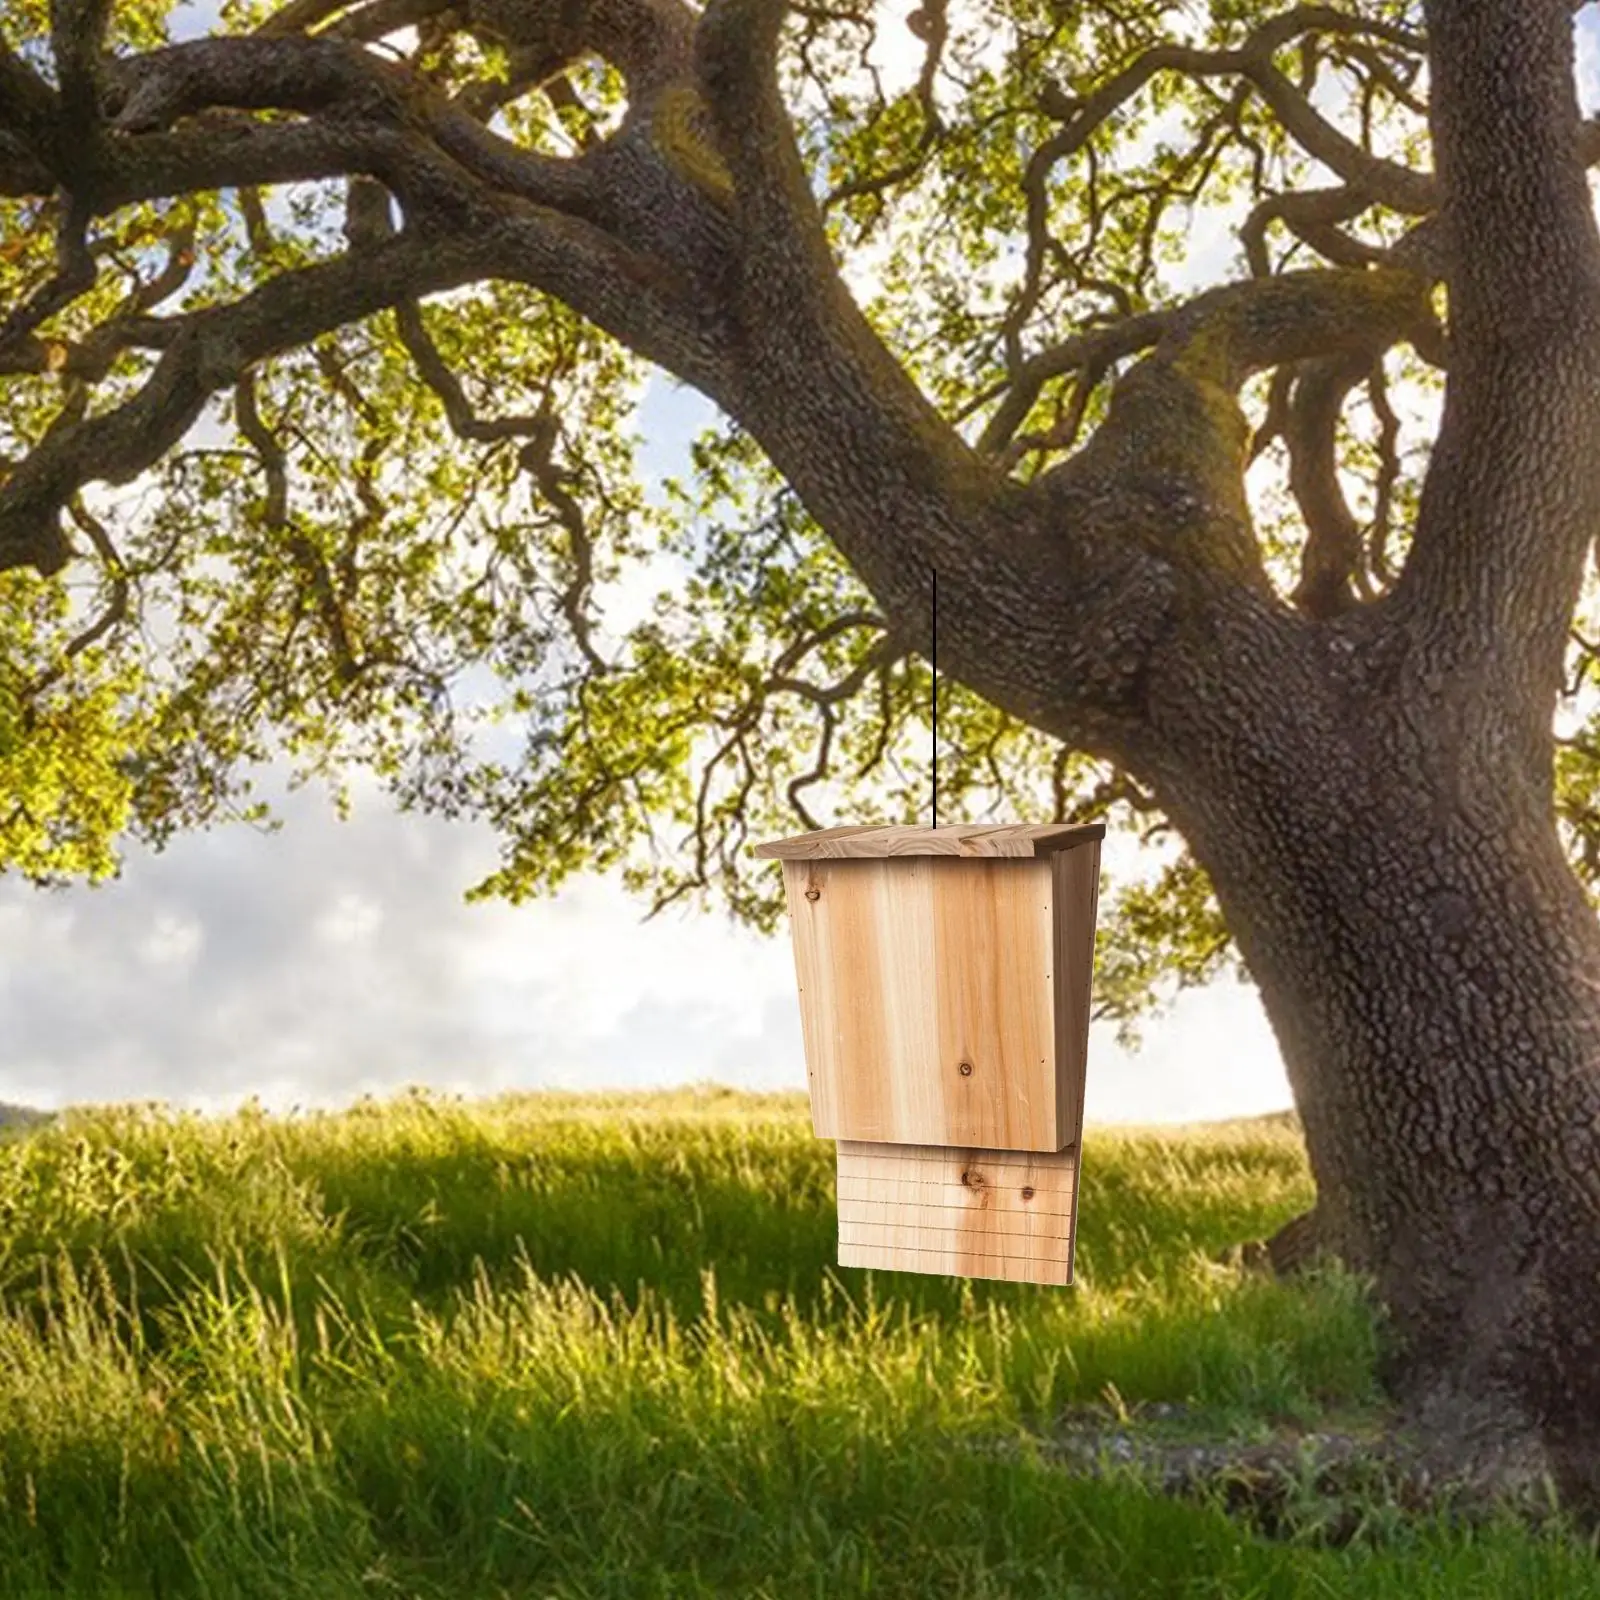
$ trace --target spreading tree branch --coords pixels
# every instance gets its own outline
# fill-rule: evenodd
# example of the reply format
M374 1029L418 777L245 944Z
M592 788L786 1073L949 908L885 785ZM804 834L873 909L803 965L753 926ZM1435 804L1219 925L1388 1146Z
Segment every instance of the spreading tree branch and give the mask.
M1293 233L1333 264L1352 266L1374 265L1386 258L1385 250L1353 239L1340 231L1336 224L1353 220L1372 204L1369 195L1347 184L1325 189L1295 191L1271 196L1257 203L1238 231L1253 276L1269 276L1272 269L1267 252L1266 233L1271 221L1281 221Z
M1019 334L1039 303L1050 236L1048 225L1049 183L1054 167L1083 150L1092 155L1091 137L1107 120L1162 72L1179 72L1198 79L1236 74L1260 95L1292 138L1309 154L1327 166L1368 204L1381 203L1403 213L1423 215L1435 204L1432 177L1369 153L1326 120L1273 62L1274 55L1295 38L1310 31L1379 37L1412 50L1422 50L1424 41L1410 30L1318 6L1298 6L1257 26L1240 49L1208 50L1176 44L1161 44L1148 48L1081 100L1053 86L1041 99L1041 108L1064 124L1031 157L1023 175L1027 245L1023 284L1005 320L1004 331L1015 357Z
M995 454L1002 451L1035 404L1045 383L1064 374L1098 368L1155 345L1172 323L1171 312L1157 311L1126 317L1106 326L1078 335L1035 354L1021 364L1008 384L1000 387L1005 396L986 424L976 447L983 454ZM979 399L993 398L995 390Z
M292 0L251 37L198 40L137 56L105 57L71 42L96 33L105 0L55 0L60 93L0 48L0 189L49 180L88 219L134 201L197 188L232 187L259 223L254 187L300 177L352 176L348 256L275 279L235 304L168 318L132 306L95 352L132 346L159 352L142 390L99 416L69 407L0 487L0 568L26 562L50 573L67 557L58 518L82 482L133 476L181 437L210 393L243 384L262 358L391 305L413 359L462 438L523 440L523 463L573 539L572 617L588 580L587 530L550 454L550 417L480 417L426 333L418 297L487 275L534 285L712 397L759 442L874 595L900 644L925 635L933 570L952 599L948 659L972 688L1040 727L1067 726L1084 749L1108 740L1137 713L1150 643L1166 634L1184 568L1226 574L1262 593L1266 582L1241 485L1252 444L1237 393L1251 373L1277 367L1270 427L1287 439L1311 530L1299 599L1314 614L1339 605L1363 558L1327 463L1339 398L1398 339L1441 361L1446 350L1426 306L1430 282L1458 262L1434 208L1476 183L1495 122L1442 108L1458 153L1436 182L1346 136L1313 105L1319 39L1400 100L1411 83L1388 52L1447 51L1489 73L1499 41L1566 0L1540 0L1524 15L1500 0L1461 0L1484 30L1474 46L1454 20L1425 40L1414 29L1303 5L1256 25L1236 49L1147 48L1080 100L1052 86L1040 104L1061 126L1028 163L1028 277L1003 329L1010 382L972 449L879 340L840 280L777 80L784 0L712 0L699 18L678 0L577 0L565 8L488 0L448 13L437 0ZM1047 235L1051 169L1077 153L1092 162L1104 122L1162 72L1236 79L1190 150L1155 185L1124 184L1110 204L1142 196L1146 216L1132 252L1151 262L1163 205L1198 193L1231 140L1255 149L1257 206L1244 232L1255 278L1152 312ZM414 65L386 64L362 44L406 23L504 44L513 64L508 96L594 49L620 69L630 92L624 125L570 162L529 152L485 127L502 89L447 96ZM1021 343L1050 259L1111 300L1123 319L1024 358ZM1568 106L1549 127L1531 117L1534 241L1583 184L1567 167L1597 139ZM1253 96L1338 185L1309 195L1264 197L1266 157L1240 113ZM81 233L63 235L57 285L21 309L0 366L32 372L46 355L32 331L82 276ZM1023 452L1074 447L1092 394L1125 359L1106 420L1083 447L1025 487L1009 476ZM1465 325L1493 330L1471 295L1510 318L1508 262L1481 264L1466 250ZM1275 220L1337 266L1324 272L1270 276L1267 233ZM1387 252L1343 231L1373 205L1423 220ZM928 130L946 25L938 3L918 14L928 48L918 89ZM106 122L74 155L62 130L70 96ZM1594 269L1588 246L1546 255L1540 270L1588 293L1561 263ZM780 686L831 709L830 693L791 673ZM1043 397L1056 421L1018 437ZM1502 224L1523 203L1498 179ZM1298 82L1277 60L1301 41ZM405 227L391 236L386 194L397 199ZM1538 288L1535 322L1561 297ZM1105 219L1095 172L1093 238Z
M1265 595L1271 592L1242 484L1253 441L1237 397L1244 382L1256 372L1320 358L1359 363L1358 372L1429 316L1427 279L1392 269L1326 269L1247 280L1209 290L1168 314L1154 349L1117 380L1106 419L1082 449L1036 479L1032 490L1057 505L1061 516L1118 528L1169 557L1230 574ZM1332 522L1323 515L1312 561L1319 575L1309 591L1321 603ZM1312 495L1316 516L1329 509L1325 499ZM1302 473L1310 473L1305 447L1301 447ZM1342 559L1347 540L1333 539Z
M121 406L85 419L65 410L22 463L0 485L0 571L29 564L46 577L59 571L71 554L58 522L60 511L87 481L125 482L150 466L184 435L210 394L234 382L240 372L269 355L305 343L319 333L387 306L400 294L452 287L481 275L486 260L483 240L402 236L358 259L348 256L281 275L236 302L171 319L164 351L142 388Z
M338 40L253 36L191 41L120 63L114 79L123 98L113 126L124 134L146 134L171 128L180 119L218 108L287 111L318 119L304 141L309 155L318 139L332 141L327 171L371 170L406 200L420 201L449 187L435 175L441 155L489 185L543 205L580 212L590 189L589 170L580 162L539 156L494 133L401 66L381 60L355 45ZM351 162L349 129L365 127L367 143L376 151L373 135L380 129L389 133L387 170ZM437 154L424 161L417 136L422 134Z

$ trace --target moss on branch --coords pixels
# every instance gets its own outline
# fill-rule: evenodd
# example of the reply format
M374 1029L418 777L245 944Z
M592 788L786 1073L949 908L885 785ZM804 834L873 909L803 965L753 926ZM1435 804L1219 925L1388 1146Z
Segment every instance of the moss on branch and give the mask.
M1038 481L1108 531L1132 538L1166 556L1189 557L1267 591L1269 587L1244 490L1252 431L1239 402L1239 390L1252 374L1281 364L1345 352L1372 356L1400 341L1430 317L1427 280L1423 275L1389 268L1310 271L1220 286L1179 309L1156 347L1116 382L1105 422L1080 451Z
M734 178L714 145L708 111L698 91L690 83L680 81L668 84L657 95L650 111L652 142L676 174L723 205L731 204L734 196Z

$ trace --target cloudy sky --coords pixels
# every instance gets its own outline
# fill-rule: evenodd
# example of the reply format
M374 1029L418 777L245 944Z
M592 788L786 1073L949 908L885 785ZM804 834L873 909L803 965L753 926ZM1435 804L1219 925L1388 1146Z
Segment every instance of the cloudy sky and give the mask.
M130 842L121 881L47 894L0 875L0 1099L52 1108L75 1102L158 1099L210 1112L257 1095L270 1108L336 1106L417 1083L472 1095L508 1089L653 1087L705 1080L758 1089L805 1087L794 965L786 927L769 941L711 915L669 911L641 926L646 903L629 897L612 874L569 881L554 900L464 905L461 892L497 866L496 838L485 824L400 814L375 782L352 770L352 817L341 824L320 783L288 794L286 766L259 771L256 788L286 825L275 835L237 824L174 840L160 857ZM1086 1113L1090 1121L1175 1121L1258 1113L1291 1103L1275 1043L1253 990L1228 981L1184 996L1134 1056L1118 1049L1106 1024L1091 1030ZM656 379L644 400L645 481L687 472L686 444L713 413L696 395ZM1184 277L1215 278L1228 245L1222 229L1197 224ZM1113 885L1146 869L1136 842L1112 834L1102 856ZM1586 106L1595 104L1592 10L1579 31ZM629 583L633 594L649 594L673 581L670 561ZM910 6L883 7L893 22Z
M51 1108L82 1101L159 1099L205 1111L229 1108L254 1094L271 1108L336 1106L418 1082L469 1095L522 1088L651 1087L710 1080L756 1090L806 1085L793 959L786 928L769 941L726 919L672 907L642 926L647 904L628 895L612 873L571 879L552 900L464 905L461 892L498 866L497 839L487 824L400 813L376 780L351 767L352 815L341 823L320 782L289 792L286 765L258 770L256 790L285 824L275 835L238 823L176 838L160 856L129 841L121 880L48 893L0 876L0 1099ZM1184 1119L1271 1109L1290 1102L1270 1033L1252 991L1231 983L1185 999L1169 1021L1152 1025L1140 1056L1119 1051L1108 1027L1093 1030L1087 1115L1110 1120ZM647 481L686 471L687 441L714 416L706 402L664 381L652 381L641 417ZM622 627L628 603L672 581L671 561L636 577L605 611L609 633ZM1138 843L1110 838L1102 858L1108 872L1142 874Z

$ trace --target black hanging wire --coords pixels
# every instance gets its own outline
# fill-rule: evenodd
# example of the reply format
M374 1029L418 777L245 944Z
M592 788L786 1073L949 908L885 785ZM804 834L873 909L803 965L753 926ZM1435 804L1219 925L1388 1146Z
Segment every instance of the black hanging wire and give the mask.
M932 803L933 827L937 829L938 739L937 633L937 572L935 567L932 571L933 592L932 617L933 636L931 661L932 695L932 739L933 753L932 776Z

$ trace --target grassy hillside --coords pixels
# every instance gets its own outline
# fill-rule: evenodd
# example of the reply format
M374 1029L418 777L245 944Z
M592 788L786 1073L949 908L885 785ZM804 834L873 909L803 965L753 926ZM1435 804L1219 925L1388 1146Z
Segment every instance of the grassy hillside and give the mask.
M843 1270L834 1264L833 1146L812 1138L804 1098L709 1091L647 1096L522 1096L472 1103L413 1095L331 1116L203 1119L129 1108L73 1112L0 1145L0 1587L5 1594L225 1596L1016 1596L1441 1597L1600 1596L1595 1552L1560 1526L1461 1528L1372 1505L1332 1543L1310 1500L1268 1537L1214 1503L1171 1497L1119 1471L1066 1470L1040 1441L1091 1404L1135 1433L1179 1426L1216 1439L1364 1417L1373 1405L1373 1324L1360 1284L1334 1271L1282 1285L1210 1261L1229 1242L1266 1233L1311 1197L1293 1118L1154 1132L1095 1128L1086 1133L1076 1289Z

